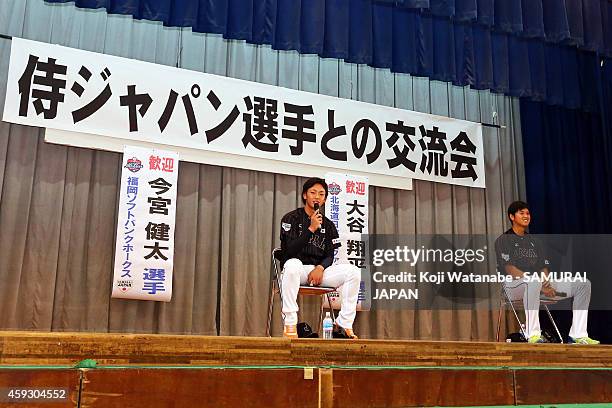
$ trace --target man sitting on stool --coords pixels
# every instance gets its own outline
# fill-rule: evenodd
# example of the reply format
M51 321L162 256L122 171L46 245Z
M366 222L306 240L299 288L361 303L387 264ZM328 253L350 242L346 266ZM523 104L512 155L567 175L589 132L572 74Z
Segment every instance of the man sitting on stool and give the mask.
M361 277L361 270L352 264L332 264L334 256L334 249L340 246L338 233L334 223L322 214L320 208L325 202L328 192L328 187L325 181L319 178L310 178L303 184L302 199L304 206L288 213L281 219L281 266L283 270L281 284L282 310L284 317L284 337L298 338L296 326L298 309L297 298L300 285L324 286L337 288L341 287L341 309L337 318L333 334L337 338L357 338L352 329L355 316Z
M526 232L530 222L530 214L527 202L515 201L509 207L507 213L513 226L499 237L495 243L498 269L502 272L512 275L515 280L511 283L505 283L506 290L509 295L511 301L523 299L526 318L526 335L529 343L543 343L539 320L540 292L549 297L555 297L557 291L565 293L564 296L573 297L573 315L572 324L569 334L570 343L587 344L599 344L599 341L589 338L587 332L588 307L590 302L591 290L591 281L581 282L552 282L547 280L543 282L533 281L526 282L524 275L526 271L531 273L540 272L546 276L549 274L548 266L549 262L546 258L544 249L541 243Z

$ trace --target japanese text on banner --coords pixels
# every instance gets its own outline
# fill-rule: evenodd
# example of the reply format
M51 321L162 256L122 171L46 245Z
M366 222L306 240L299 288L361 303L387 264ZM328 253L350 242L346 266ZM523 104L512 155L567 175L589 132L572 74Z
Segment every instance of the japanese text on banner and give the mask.
M482 135L482 126L476 123L283 88L186 70L15 38L12 43L4 117L4 121L145 142L149 142L285 162L300 163L355 172L418 179L476 187L485 187Z
M341 246L336 250L334 262L345 263L350 263L362 269L362 278L358 300L358 310L370 310L370 297L367 256L367 241L362 237L368 234L369 225L368 220L369 213L368 202L368 196L369 183L367 177L361 177L347 174L327 173L325 179L328 184L328 196L326 202L326 216L332 220L338 230ZM332 296L332 303L335 309L340 307L340 294L335 292Z
M112 297L149 300L170 301L172 292L172 284L177 182L178 176L178 154L171 152L127 146L124 151L118 218Z

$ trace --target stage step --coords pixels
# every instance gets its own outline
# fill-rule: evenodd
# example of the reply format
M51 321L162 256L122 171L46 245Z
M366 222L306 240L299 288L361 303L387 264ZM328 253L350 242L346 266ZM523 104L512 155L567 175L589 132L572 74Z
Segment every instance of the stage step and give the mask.
M341 366L432 367L441 366L494 367L612 367L612 346L583 346L579 345L471 342L408 341L390 340L360 340L356 341L340 340L304 339L290 340L282 338L173 335L80 333L0 332L0 365L72 365L81 360L89 358L105 365L234 366Z

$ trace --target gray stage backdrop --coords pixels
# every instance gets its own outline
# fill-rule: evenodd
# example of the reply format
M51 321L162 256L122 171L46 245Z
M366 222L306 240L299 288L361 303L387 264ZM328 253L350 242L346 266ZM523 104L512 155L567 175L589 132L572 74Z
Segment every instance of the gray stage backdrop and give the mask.
M299 195L303 179L290 176L181 162L178 192L174 289L172 303L161 303L110 299L116 213L121 157L116 153L45 144L42 129L0 122L0 330L76 331L242 335L264 335L270 277L269 253L278 243L279 217L300 204ZM498 234L506 228L504 209L508 202L525 196L518 99L335 60L272 50L269 46L255 46L214 35L193 34L190 29L164 28L160 23L137 21L125 16L107 16L104 10L80 10L71 4L49 5L40 0L0 0L0 33L136 59L340 97L476 121L501 123L505 129L484 128L487 189L477 189L415 181L413 191L370 188L370 233L401 234L461 233ZM366 338L469 340L492 340L496 322L495 311L480 310L420 311L385 311L359 313L356 323L357 333ZM4 103L10 40L0 38L0 104ZM304 318L315 320L317 301L303 301ZM274 309L274 334L279 335L281 313ZM489 288L494 303L498 299L497 286Z

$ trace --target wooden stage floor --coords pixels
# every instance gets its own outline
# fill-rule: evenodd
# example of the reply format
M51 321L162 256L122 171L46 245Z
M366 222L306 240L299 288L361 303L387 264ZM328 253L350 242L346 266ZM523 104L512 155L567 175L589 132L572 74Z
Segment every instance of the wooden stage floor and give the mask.
M376 340L338 340L304 339L291 340L277 337L236 337L176 335L80 333L0 332L0 365L72 365L85 358L93 359L103 365L258 366L406 366L537 367L567 367L612 368L612 346L605 345L593 346L554 344L537 344L515 343Z
M0 407L13 406L18 401L29 407L242 407L280 406L291 407L439 407L540 405L546 407L576 407L568 404L588 404L592 407L612 407L612 346L581 346L577 345L377 340L318 340L248 337L219 337L176 335L142 335L77 333L0 332ZM12 389L38 390L43 389L65 390L66 398L52 402L38 399L15 401L6 395ZM96 368L75 368L74 364L85 359L96 360Z

